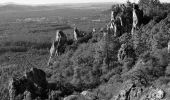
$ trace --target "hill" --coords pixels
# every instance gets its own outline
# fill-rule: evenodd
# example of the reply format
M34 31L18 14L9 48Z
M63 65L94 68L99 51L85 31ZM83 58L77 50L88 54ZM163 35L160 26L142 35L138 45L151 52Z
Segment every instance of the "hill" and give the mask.
M66 23L64 22L59 23L61 20L54 22L52 20L43 22L32 21L28 22L9 22L0 25L1 38L0 47L0 91L1 89L0 96L2 100L9 100L9 90L12 95L14 89L14 93L21 93L15 98L21 100L30 96L35 99L40 99L44 100L44 98L51 100L55 100L57 99L62 100L66 97L78 100L126 100L127 98L130 100L144 100L148 99L169 100L170 98L169 86L170 82L169 70L170 62L170 55L167 47L170 40L170 23L169 4L166 4L166 8L162 3L160 6L153 6L161 9L155 9L148 6L145 9L146 13L144 18L150 18L147 22L141 25L135 32L133 36L130 29L124 33L119 37L115 37L114 34L110 34L104 35L106 25L110 16L108 14L109 10L103 13L101 12L93 13L97 10L87 9L84 10L72 9L57 10L62 14L59 16L66 16L71 14L69 13L75 14ZM47 62L49 57L49 49L51 45L51 40L55 39L54 38L57 29L63 30L68 39L67 44L64 45L65 49L64 53L54 57L54 61L52 66L47 66ZM76 24L81 31L83 30L86 34L85 36L76 41L73 40L73 28L70 23ZM104 19L103 21L95 22L91 19ZM50 17L55 10L46 13ZM92 27L96 27L97 31L92 33ZM44 14L43 11L38 11L39 16ZM76 16L83 16L83 19L79 18ZM22 12L22 17L26 12ZM31 14L35 11L32 11L28 14ZM16 18L19 18L16 12ZM87 95L86 93L93 95L91 96ZM11 86L18 87L15 89ZM89 14L88 17L84 15ZM105 28L102 30L99 28ZM14 77L13 80L10 78ZM94 16L90 15L94 14ZM15 84L8 84L13 83Z

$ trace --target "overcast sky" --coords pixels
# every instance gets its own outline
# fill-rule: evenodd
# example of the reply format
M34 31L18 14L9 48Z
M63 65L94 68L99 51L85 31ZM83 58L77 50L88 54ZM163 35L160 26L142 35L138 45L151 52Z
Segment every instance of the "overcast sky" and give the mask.
M95 2L125 2L128 0L0 0L0 4L9 3L25 4L32 4L30 5L39 4L50 4L65 3L80 3ZM162 2L170 2L170 0L159 0ZM132 2L138 2L138 0L129 0Z

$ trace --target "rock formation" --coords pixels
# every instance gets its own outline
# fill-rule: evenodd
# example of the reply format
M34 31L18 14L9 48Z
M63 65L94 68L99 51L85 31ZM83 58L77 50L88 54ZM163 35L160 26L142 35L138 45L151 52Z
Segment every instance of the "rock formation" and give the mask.
M46 75L44 71L40 69L35 68L31 68L31 70L26 72L25 75L20 78L13 78L10 80L8 89L9 89L10 100L14 100L19 94L24 95L24 98L31 98L33 99L38 97L42 98L46 98L47 97L46 93L47 95L47 89L48 83L46 79Z
M150 87L150 88L145 87L141 86L138 86L134 83L130 83L126 82L128 83L124 82L126 83L124 87L120 91L118 94L119 95L114 96L111 100L164 100L165 92L161 89L151 86Z

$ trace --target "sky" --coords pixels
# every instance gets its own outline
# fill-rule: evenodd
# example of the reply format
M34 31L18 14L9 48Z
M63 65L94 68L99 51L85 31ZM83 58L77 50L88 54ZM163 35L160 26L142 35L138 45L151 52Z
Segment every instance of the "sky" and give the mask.
M31 5L44 4L51 4L66 3L80 3L95 2L122 2L120 3L128 1L126 0L0 0L0 4L12 3L21 4ZM159 0L162 2L170 2L170 0ZM132 2L138 2L138 0L129 0Z

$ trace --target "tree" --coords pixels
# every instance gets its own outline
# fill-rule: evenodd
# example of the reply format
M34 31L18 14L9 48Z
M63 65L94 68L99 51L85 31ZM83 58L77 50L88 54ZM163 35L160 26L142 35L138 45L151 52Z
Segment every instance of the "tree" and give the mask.
M152 16L152 17L156 15L159 15L158 11L159 12L160 12L161 4L159 0L139 0L139 5L142 10L143 10L145 15Z

